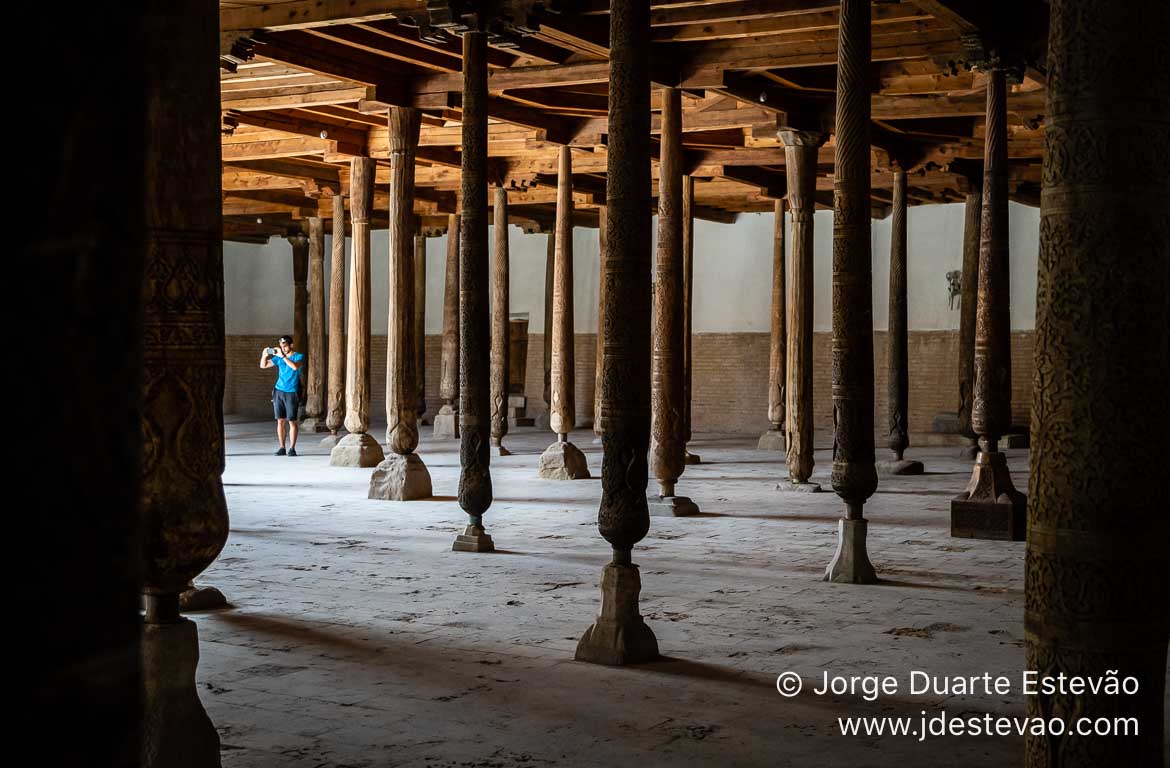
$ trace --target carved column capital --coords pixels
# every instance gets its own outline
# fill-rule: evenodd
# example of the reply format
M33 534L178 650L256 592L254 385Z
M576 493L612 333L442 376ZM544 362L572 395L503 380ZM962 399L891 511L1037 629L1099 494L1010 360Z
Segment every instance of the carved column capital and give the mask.
M779 128L777 132L777 137L784 146L789 147L801 146L819 148L826 142L829 136L828 132L799 130L788 128Z

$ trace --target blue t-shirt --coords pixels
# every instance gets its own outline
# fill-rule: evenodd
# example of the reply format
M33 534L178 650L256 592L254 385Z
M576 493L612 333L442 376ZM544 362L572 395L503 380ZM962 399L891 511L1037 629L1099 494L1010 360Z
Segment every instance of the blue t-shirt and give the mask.
M278 391L294 393L298 391L298 386L301 372L305 369L303 365L298 369L292 368L281 356L276 356L271 359L278 370L278 375L275 387ZM294 351L288 358L294 362L301 363L304 359L304 354Z

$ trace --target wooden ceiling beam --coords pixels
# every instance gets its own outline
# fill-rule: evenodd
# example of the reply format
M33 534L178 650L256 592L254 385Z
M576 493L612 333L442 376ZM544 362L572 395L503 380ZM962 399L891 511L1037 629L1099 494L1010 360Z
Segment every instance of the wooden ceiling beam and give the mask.
M294 2L281 2L220 8L220 32L258 30L298 30L352 23L356 21L368 21L426 13L426 0L298 0Z

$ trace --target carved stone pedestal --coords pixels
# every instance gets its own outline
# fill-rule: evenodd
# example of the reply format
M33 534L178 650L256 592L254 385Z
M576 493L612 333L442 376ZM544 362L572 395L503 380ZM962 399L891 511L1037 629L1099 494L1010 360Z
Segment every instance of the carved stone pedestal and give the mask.
M301 421L299 428L302 433L319 433L328 432L329 430L323 418L318 418L308 417Z
M785 452L787 448L784 431L769 429L763 433L759 439L757 447L758 450Z
M429 498L433 495L431 478L423 460L415 453L404 455L392 454L378 465L371 477L368 498L381 500L404 501Z
M564 480L589 479L590 473L583 452L570 442L557 441L550 445L540 457L538 467L538 475L543 479Z
M776 487L776 491L789 492L818 493L822 491L822 487L818 483L789 481L780 483Z
M141 655L143 689L142 706L142 765L148 768L216 768L221 765L219 737L198 696L195 677L199 654L196 624L181 618L172 623L143 624Z
M868 557L866 546L867 520L863 519L855 519L841 518L839 522L839 538L837 550L825 573L824 580L839 583L864 584L872 584L878 581L874 568Z
M1001 452L981 452L976 462L971 480L966 490L951 501L951 535L955 537L1000 540L1022 541L1026 539L1027 522L1026 511L1026 496L1014 488L1006 463L1006 456Z
M445 404L441 408L439 412L434 419L433 437L437 439L459 439L458 415L450 405Z
M700 512L699 507L688 497L676 496L648 495L648 507L650 516L673 517L697 516Z
M330 466L339 466L369 468L376 467L385 457L382 447L369 433L350 433L342 438L330 452Z
M477 552L494 552L494 544L491 536L487 534L482 525L468 525L462 534L458 535L452 546L452 551Z
M701 463L701 458L699 455L691 453L688 449L684 449L684 463L687 465L695 465Z
M512 452L506 447L502 445L502 438L492 438L492 454L498 457L504 457L512 455Z
M899 475L921 475L924 471L924 466L922 462L902 459L893 459L875 462L875 466L879 477L887 477Z
M601 583L602 601L601 611L595 622L585 632L577 645L575 660L615 666L653 661L659 657L658 645L652 630L644 622L638 610L638 604L641 584L638 566L633 564L619 565L611 562L604 567Z
M218 588L206 586L196 586L192 584L189 588L180 594L179 599L180 611L184 613L195 611L213 610L228 607L227 599Z

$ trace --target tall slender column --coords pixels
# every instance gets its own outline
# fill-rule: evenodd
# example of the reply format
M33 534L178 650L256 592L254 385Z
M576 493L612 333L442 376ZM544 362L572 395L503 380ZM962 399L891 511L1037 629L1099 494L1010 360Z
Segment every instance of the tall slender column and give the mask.
M460 230L460 214L451 214L448 219L443 316L443 333L441 347L439 396L444 402L434 420L434 438L459 439L459 429L457 409L459 393L460 339L459 316L460 292L459 256Z
M1026 498L1012 483L1005 456L999 449L999 439L1009 430L1011 411L1011 378L1009 282L1008 182L1006 76L1004 68L993 62L987 74L987 107L982 214L974 358L975 373L971 419L972 428L984 441L984 449L978 455L968 487L951 503L951 533L955 537L1024 540L1026 533Z
M683 299L684 303L683 318L683 367L684 395L683 399L684 413L684 464L701 464L701 457L689 451L688 444L692 437L692 360L693 268L694 246L694 177L684 174L682 190L683 244Z
M433 495L430 475L423 461L416 452L419 440L417 411L418 389L415 377L416 363L414 247L415 219L413 212L414 203L415 157L420 133L421 113L412 108L390 107L388 120L390 165L388 327L388 342L386 366L386 408L387 424L386 441L391 454L378 465L370 480L368 498L401 501L429 498Z
M324 401L327 368L326 351L325 318L324 235L324 220L320 217L310 217L309 222L309 319L305 416L300 427L302 432L322 432L327 430L324 421Z
M971 426L972 397L974 386L974 354L980 238L980 225L982 201L981 179L971 178L970 182L975 188L967 194L966 200L961 281L959 348L959 400L958 413L960 433L969 440L969 444L963 448L961 455L968 459L976 459L978 452L978 442Z
M506 456L511 454L501 443L508 430L509 318L509 262L507 189L501 185L494 188L494 251L492 277L490 384L491 388L491 438L497 456Z
M888 306L887 355L888 374L887 389L888 421L889 425L888 446L894 454L894 459L877 462L877 470L884 475L905 475L922 474L924 468L922 462L903 459L904 453L909 446L908 423L908 398L909 382L908 359L907 268L907 181L905 171L899 168L894 171Z
M553 291L551 394L550 428L556 435L556 441L547 448L539 459L538 473L541 478L561 480L585 479L590 477L584 454L567 439L575 424L575 368L573 315L572 174L570 148L562 145L559 150L559 168L555 234L556 238Z
M332 449L339 442L338 432L343 424L345 412L346 351L345 334L345 247L346 235L344 199L339 189L332 197L332 226L329 301L328 366L328 386L326 396L326 425L331 434L321 441L321 446Z
M1037 289L1035 373L1031 407L1032 442L1025 577L1026 667L1043 679L1132 680L1120 695L1045 693L1027 697L1028 716L1099 723L1098 718L1133 718L1125 736L1027 735L1024 764L1030 768L1089 768L1093 766L1163 766L1166 759L1166 687L1167 639L1170 634L1170 581L1165 577L1170 518L1166 513L1167 438L1170 416L1165 387L1170 375L1170 71L1165 34L1170 25L1170 5L1158 0L1119 4L1103 0L1052 0L1049 40L1049 81Z
M296 232L286 236L292 250L293 282L293 306L294 310L293 333L294 343L299 349L306 350L308 343L308 286L307 288L309 239L304 232ZM306 403L301 399L298 403L297 421L304 421ZM312 358L305 360L310 368L313 364Z
M547 233L547 244L545 274L543 355L544 375L544 385L543 396L550 420L552 409L552 353L553 301L556 243L556 231L554 226L554 231Z
M866 524L862 506L877 488L873 430L874 384L873 378L870 213L870 101L869 84L871 61L870 3L866 0L841 0L838 59L834 194L832 390L835 431L832 483L835 492L846 502L847 515L839 521L838 549L826 571L825 580L846 583L873 583L877 579L866 550Z
M661 133L659 172L659 228L653 297L651 388L651 468L659 485L659 494L650 498L649 513L653 516L685 516L697 514L699 509L688 497L675 496L675 484L685 469L684 338L683 234L681 144L681 92L674 87L662 90Z
M350 277L346 374L346 414L344 424L349 433L331 449L330 464L336 466L375 467L384 459L383 450L375 438L369 434L371 365L370 357L371 325L370 228L369 222L374 188L375 162L369 157L353 157L351 164L351 216L353 255Z
M644 0L614 0L610 3L609 148L607 159L607 224L610 234L604 265L606 312L602 389L603 439L602 495L598 516L599 532L613 547L613 559L603 570L601 613L580 639L575 659L614 666L653 660L659 655L656 638L637 611L641 584L638 568L631 560L632 548L649 530L646 490L650 415L650 220L646 207L651 198L650 159L650 67L649 62L650 8Z
M421 426L431 423L425 416L427 409L425 387L426 356L425 352L426 342L425 317L426 297L426 237L421 228L421 223L416 220L416 230L414 238L414 323L415 345L415 366L418 395L417 414Z
M786 406L785 420L789 481L778 485L777 490L820 492L820 484L809 482L814 466L813 383L813 296L815 187L818 150L828 138L824 133L784 130L778 136L785 146L788 204L792 221L791 275L789 282L786 369Z
M481 520L492 501L492 484L489 467L490 407L490 351L488 241L488 138L487 45L486 20L480 17L480 27L463 33L462 216L459 256L460 408L460 476L458 490L459 504L468 516L468 526L453 544L453 550L479 552L494 551L493 539L485 531Z
M599 221L599 264L600 268L597 336L595 346L594 416L593 430L596 436L593 444L601 444L602 427L601 408L602 403L601 388L603 371L604 349L605 297L605 283L603 278L605 255L607 251L608 233L606 207L603 205L598 207Z
M143 288L143 352L140 509L145 525L141 538L145 606L141 652L143 721L142 766L219 766L219 740L194 688L199 645L195 623L181 617L179 595L219 554L228 538L228 516L221 478L224 467L222 404L225 374L225 345L220 174L220 139L214 117L219 100L217 57L218 15L214 4L207 1L151 6L144 33L150 131L144 167L147 253Z
M785 420L787 369L786 361L787 343L786 333L785 234L784 201L778 198L774 203L773 253L772 274L771 319L767 415L771 426L761 435L757 446L758 450L769 450L780 451L786 449Z

